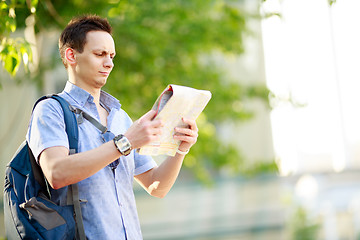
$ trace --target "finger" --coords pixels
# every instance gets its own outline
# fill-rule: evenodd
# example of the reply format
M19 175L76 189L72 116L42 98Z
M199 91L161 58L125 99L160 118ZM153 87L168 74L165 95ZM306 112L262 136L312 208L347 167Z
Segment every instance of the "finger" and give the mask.
M162 128L157 128L153 127L155 128L150 128L148 131L149 135L155 135L153 136L162 135Z
M195 120L191 120L186 118L182 118L183 122L189 125L189 128L193 130L198 131L197 125Z
M184 135L174 135L174 139L177 140L179 140L183 142L186 142L192 145L196 143L197 139L197 137L190 136Z
M152 109L149 111L141 117L140 118L139 120L140 122L145 121L150 121L155 117L156 113L156 111Z
M160 128L164 126L163 121L160 119L156 119L158 120L154 120L151 122L151 126L155 128Z
M188 128L177 128L179 127L175 128L175 132L178 133L183 134L189 136L197 137L198 136L198 132L194 130L192 130Z

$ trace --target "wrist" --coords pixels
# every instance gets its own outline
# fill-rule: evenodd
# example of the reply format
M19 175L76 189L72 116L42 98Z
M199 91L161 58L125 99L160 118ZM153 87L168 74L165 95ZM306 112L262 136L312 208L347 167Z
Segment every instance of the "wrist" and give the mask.
M132 149L131 143L129 141L124 135L120 134L113 139L115 145L117 149L121 154L125 156L129 155Z
M188 153L190 149L188 149L185 151L183 151L178 148L176 152L179 154L184 155L186 155Z

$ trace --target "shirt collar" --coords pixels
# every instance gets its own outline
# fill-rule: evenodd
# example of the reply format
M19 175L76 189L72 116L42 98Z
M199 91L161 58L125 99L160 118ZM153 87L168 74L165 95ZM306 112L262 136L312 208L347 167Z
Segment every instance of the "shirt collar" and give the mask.
M90 93L68 81L67 82L64 91L66 93L76 102L81 106L84 107L85 103L88 101L92 102L93 101L93 97ZM120 109L121 105L117 99L103 90L101 90L100 97L100 103L109 110L113 108Z

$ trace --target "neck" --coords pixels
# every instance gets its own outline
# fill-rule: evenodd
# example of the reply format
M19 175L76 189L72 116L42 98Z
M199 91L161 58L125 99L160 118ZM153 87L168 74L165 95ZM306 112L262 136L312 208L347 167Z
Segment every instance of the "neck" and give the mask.
M94 99L94 103L98 106L99 106L100 98L101 88L92 86L88 84L84 81L82 81L79 79L78 79L71 74L69 74L69 82L70 82L75 85L86 91L91 94Z

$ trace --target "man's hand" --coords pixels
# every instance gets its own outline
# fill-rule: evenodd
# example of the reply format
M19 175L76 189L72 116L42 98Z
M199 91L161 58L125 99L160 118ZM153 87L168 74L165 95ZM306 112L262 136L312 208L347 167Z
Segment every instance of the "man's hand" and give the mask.
M136 149L141 147L154 141L159 141L161 134L161 127L163 127L161 120L153 120L156 114L156 111L152 110L148 112L132 124L132 125L124 135L129 140L131 144L133 149Z
M179 147L179 150L183 152L186 152L196 143L198 135L198 129L195 121L190 120L186 119L183 118L183 122L187 124L188 124L188 128L184 128L176 127L175 130L174 139L182 141Z

